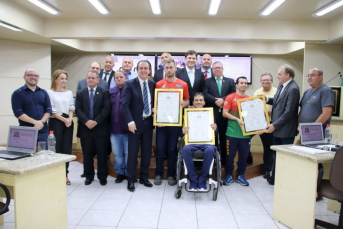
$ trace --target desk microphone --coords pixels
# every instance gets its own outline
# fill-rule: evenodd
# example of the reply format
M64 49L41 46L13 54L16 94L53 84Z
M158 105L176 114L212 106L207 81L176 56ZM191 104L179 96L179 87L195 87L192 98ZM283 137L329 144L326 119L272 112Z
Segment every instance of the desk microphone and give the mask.
M338 72L338 74L336 75L331 79L324 84L326 84L330 82L334 79L338 77L339 75L342 81L343 79L341 73L342 72Z

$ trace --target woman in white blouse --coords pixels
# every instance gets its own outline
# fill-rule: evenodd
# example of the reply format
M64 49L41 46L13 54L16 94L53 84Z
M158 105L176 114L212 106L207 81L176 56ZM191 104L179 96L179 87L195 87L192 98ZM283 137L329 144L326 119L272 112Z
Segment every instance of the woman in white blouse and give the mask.
M54 132L56 140L56 153L71 154L72 147L73 129L73 122L72 120L75 109L73 95L71 91L66 89L66 85L68 77L68 75L66 71L58 69L54 71L51 82L51 90L47 91L49 95L51 103L52 111L53 115L49 118L49 130ZM66 166L66 184L70 185L71 183L68 178L68 170L69 164L67 161Z

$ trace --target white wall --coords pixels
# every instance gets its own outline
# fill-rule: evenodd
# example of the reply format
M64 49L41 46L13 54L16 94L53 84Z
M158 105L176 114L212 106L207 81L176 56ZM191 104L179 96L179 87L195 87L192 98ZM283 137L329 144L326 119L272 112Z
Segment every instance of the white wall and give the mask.
M0 121L1 125L0 132L0 144L6 144L7 140L8 125L18 125L18 120L14 117L11 106L11 96L14 90L24 85L24 81L23 76L26 69L30 68L34 68L40 73L39 86L45 89L49 89L51 80L51 50L50 45L45 45L32 43L3 40L0 39L0 48L1 52L0 59L0 77L2 84L2 88L0 91L0 96L2 99L2 103L0 103Z

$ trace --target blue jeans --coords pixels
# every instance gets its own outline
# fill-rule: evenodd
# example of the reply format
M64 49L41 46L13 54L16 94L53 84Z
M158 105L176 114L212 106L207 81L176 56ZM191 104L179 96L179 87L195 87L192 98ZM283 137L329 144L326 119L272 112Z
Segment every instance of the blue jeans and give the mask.
M118 174L125 175L127 174L126 168L127 169L128 149L128 135L126 134L111 134L111 142L112 150L114 154L115 158L115 162L114 167L116 170L117 175Z

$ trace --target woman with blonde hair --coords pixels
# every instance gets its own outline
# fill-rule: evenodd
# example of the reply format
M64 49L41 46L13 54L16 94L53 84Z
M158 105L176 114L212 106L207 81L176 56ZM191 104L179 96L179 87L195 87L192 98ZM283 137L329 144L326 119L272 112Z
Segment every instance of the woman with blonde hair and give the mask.
M49 120L49 130L54 132L56 140L56 153L71 154L72 147L73 129L73 122L72 120L75 109L74 102L73 93L69 90L66 89L66 84L68 79L68 75L66 71L59 69L54 71L51 82L51 90L47 91L49 95L51 103L52 111L52 115ZM67 161L66 166L66 184L70 185L71 183L68 178L68 170L69 164Z

